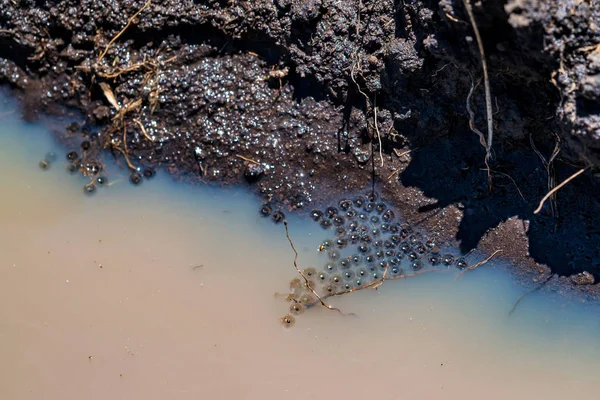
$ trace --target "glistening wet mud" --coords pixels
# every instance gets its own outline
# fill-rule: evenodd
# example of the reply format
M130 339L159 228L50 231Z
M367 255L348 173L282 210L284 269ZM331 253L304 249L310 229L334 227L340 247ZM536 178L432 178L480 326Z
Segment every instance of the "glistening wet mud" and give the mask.
M352 317L319 307L306 310L290 330L283 327L279 318L289 310L289 303L273 294L287 291L290 280L297 277L283 224L275 224L259 215L260 201L243 188L222 189L175 184L160 170L151 184L131 185L121 169L108 165L112 185L100 187L91 197L81 191L89 179L66 173L66 150L51 143L47 128L22 124L16 115L3 115L0 130L0 179L2 190L0 223L0 397L9 399L120 398L136 399L259 398L450 398L542 398L547 399L594 398L600 388L600 329L597 306L543 288L524 299L512 315L508 315L516 300L531 288L514 283L506 270L513 267L494 260L456 280L456 270L385 282L376 290L364 290L331 299L331 303ZM316 267L327 263L327 255L317 249L331 234L309 219L286 215L301 267ZM51 150L57 159L44 171L37 164Z

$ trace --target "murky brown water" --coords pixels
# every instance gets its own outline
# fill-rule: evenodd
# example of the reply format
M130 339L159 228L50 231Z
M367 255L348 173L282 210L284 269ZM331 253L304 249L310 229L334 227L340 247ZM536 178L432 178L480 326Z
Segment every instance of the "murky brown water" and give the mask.
M336 305L359 316L346 318L322 309L308 310L291 330L283 328L278 318L287 312L287 304L273 295L284 290L293 276L292 254L281 227L257 217L257 201L240 191L221 191L175 186L160 177L135 189L124 180L89 197L82 194L83 181L64 173L63 152L49 171L41 171L36 163L51 146L37 127L24 127L10 116L3 116L0 135L0 399L288 399L325 398L348 399L532 399L597 398L600 387L600 356L597 314L551 308L541 299L524 306L519 316L506 316L520 292L502 273L480 271L460 281L444 275L385 283L378 291L363 291L336 300ZM289 220L304 263L314 261L316 240L307 221Z

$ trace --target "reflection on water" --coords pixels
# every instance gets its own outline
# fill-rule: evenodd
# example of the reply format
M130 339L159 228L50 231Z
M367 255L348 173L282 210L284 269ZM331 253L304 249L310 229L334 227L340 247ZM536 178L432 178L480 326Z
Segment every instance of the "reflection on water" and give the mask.
M566 395L594 399L600 387L599 309L540 290L528 297L511 317L507 316L516 299L528 289L513 283L497 262L491 262L455 281L454 271L386 282L376 290L365 290L330 299L333 305L357 317L345 317L317 306L306 311L291 330L282 327L279 317L288 312L289 304L273 294L284 291L296 274L284 228L258 216L259 201L243 191L174 185L160 172L154 180L134 188L118 170L108 174L113 186L99 188L92 197L81 193L86 180L65 173L65 151L54 147L43 127L22 125L14 115L2 116L0 128L0 184L2 188L0 224L0 399L128 399L269 398L492 399L564 399ZM322 254L316 250L327 235L316 223L287 216L302 267L323 266ZM51 150L58 157L48 170L41 170L37 164ZM13 108L15 104L2 104L0 115Z

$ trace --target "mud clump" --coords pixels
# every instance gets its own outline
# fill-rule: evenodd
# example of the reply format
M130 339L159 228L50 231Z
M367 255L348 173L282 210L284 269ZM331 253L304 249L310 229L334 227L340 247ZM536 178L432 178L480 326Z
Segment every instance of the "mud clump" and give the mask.
M483 149L468 123L480 128L486 126L480 55L462 1L411 2L258 0L253 2L103 1L98 0L39 2L25 0L0 3L0 83L8 84L23 101L25 117L32 119L40 112L57 115L76 109L83 116L58 138L76 153L69 167L94 179L100 171L87 169L87 162L100 162L106 152L131 171L131 181L140 184L148 172L161 168L179 179L209 183L250 183L269 202L271 209L308 210L375 182L408 222L439 233L446 240L458 240L462 253L476 247L503 248L505 256L518 261L521 273L538 274L538 264L543 264L559 275L569 276L587 271L600 280L600 214L598 174L600 141L599 29L600 7L597 2L489 0L471 4L487 56L492 93L495 131L488 183ZM540 214L532 214L543 195L583 167L585 172L551 197ZM522 231L503 229L513 218L528 226ZM468 97L475 116L470 122L466 106ZM336 227L333 218L323 224Z

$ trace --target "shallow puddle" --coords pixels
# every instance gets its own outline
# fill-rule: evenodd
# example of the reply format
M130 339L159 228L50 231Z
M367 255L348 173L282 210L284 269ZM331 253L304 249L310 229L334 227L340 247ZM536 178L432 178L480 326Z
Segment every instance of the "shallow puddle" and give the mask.
M113 185L101 188L92 196L82 194L86 179L65 173L65 151L52 144L45 127L22 124L11 111L16 104L4 102L0 107L0 185L2 189L0 215L0 399L246 399L367 398L390 399L534 399L595 398L600 387L600 325L598 307L540 290L525 299L513 315L508 315L516 300L530 288L514 283L501 264L491 262L455 280L456 270L385 282L378 290L364 290L331 299L331 303L353 317L318 307L309 309L287 330L279 319L289 311L289 304L274 292L286 292L291 279L297 276L284 227L259 216L260 201L243 190L196 187L172 183L164 173L134 188L120 170L108 175ZM300 254L298 261L301 266L323 266L327 259L316 249L327 235L315 222L288 216L290 233ZM41 170L37 164L49 150L58 155L49 170Z

